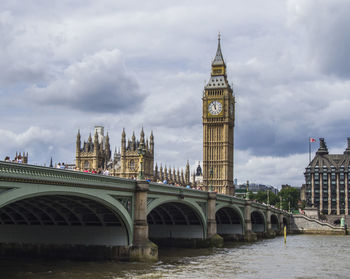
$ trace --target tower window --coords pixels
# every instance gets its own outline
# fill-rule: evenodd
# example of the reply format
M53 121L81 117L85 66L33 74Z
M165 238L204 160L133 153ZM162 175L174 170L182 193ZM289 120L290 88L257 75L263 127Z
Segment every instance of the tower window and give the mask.
M129 166L130 170L134 170L135 168L135 164L134 160L130 160Z

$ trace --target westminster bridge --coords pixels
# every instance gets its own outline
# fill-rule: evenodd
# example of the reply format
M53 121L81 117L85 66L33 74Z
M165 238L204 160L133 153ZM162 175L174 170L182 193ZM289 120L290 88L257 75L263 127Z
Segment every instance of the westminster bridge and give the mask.
M180 247L195 247L222 246L224 240L254 241L259 237L272 237L281 233L283 226L289 227L291 217L288 213L273 207L231 196L174 186L93 174L15 163L0 162L0 258L10 256L37 256L75 258L118 259L131 260L156 260L158 256L158 245L172 245Z

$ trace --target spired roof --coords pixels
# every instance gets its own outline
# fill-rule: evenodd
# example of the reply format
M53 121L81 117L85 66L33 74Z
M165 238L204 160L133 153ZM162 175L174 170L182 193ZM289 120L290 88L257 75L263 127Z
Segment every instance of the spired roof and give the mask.
M228 85L228 83L225 77L226 76L214 76L210 78L206 87L207 88L226 88Z
M212 63L212 66L220 66L225 65L225 64L221 50L220 39L221 41L220 36L221 36L219 32L218 37L218 45L216 54L214 59Z

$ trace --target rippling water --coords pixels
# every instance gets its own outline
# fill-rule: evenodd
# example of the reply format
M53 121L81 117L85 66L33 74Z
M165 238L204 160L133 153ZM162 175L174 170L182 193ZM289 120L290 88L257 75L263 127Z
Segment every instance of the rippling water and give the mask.
M0 279L14 278L75 279L106 278L110 279L129 278L145 279L150 278L295 278L300 279L323 278L350 278L350 236L325 236L303 235L293 235L287 237L287 244L285 245L282 237L261 241L251 244L237 244L218 249L199 249L195 250L189 249L164 249L159 251L160 255L159 262L150 264L146 263L85 262L56 261L0 261Z

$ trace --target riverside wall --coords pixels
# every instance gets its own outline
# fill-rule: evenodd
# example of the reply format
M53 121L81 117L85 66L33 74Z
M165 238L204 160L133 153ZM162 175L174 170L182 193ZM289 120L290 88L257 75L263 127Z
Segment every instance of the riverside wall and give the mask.
M339 226L336 226L329 223L312 218L309 217L304 215L293 215L291 219L290 228L290 232L296 234L300 233L305 234L323 234L338 235L342 235L347 234L347 230Z

